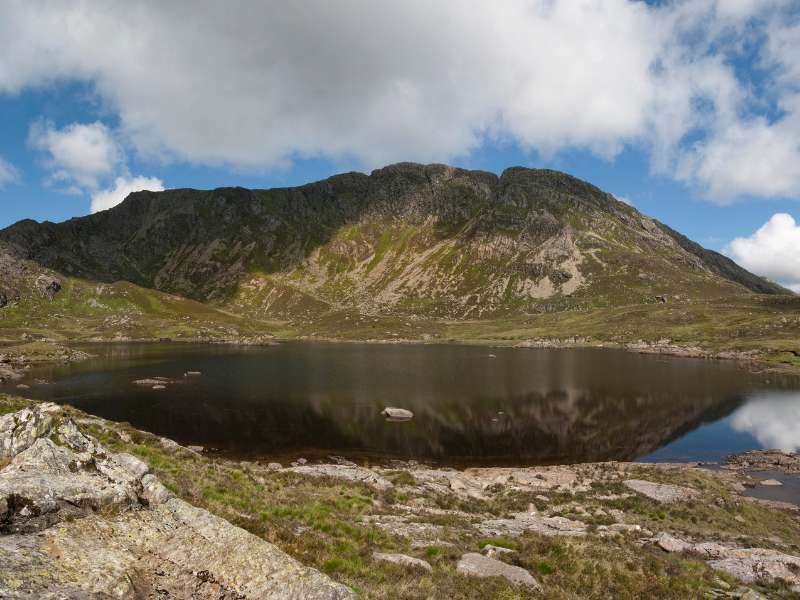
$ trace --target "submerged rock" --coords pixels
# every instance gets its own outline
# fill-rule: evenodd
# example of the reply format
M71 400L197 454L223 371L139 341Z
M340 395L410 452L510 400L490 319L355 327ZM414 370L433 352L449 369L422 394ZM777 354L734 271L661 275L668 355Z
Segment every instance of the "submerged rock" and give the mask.
M502 577L514 584L530 588L541 591L542 588L538 581L526 570L477 553L468 553L463 555L457 565L457 571L462 574L479 577Z

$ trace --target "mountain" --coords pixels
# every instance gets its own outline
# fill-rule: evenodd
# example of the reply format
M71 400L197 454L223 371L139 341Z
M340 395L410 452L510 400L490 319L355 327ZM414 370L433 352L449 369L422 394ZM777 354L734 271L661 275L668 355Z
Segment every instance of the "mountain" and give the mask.
M208 191L178 189L161 192L137 192L113 209L60 223L22 221L0 232L0 267L6 299L22 298L33 290L44 296L59 293L46 287L65 278L108 284L122 281L256 318L289 318L345 310L370 315L450 319L470 319L661 302L666 300L715 298L754 293L785 294L788 290L750 273L723 256L707 250L592 185L557 171L514 167L499 175L438 165L400 163L366 174L348 173L299 187L264 190L224 188ZM19 265L34 278L20 284Z

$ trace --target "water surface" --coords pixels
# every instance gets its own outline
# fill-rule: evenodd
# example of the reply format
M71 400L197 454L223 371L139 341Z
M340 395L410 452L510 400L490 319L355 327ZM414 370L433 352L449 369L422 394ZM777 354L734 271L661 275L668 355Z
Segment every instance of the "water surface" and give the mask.
M186 444L199 444L227 454L252 458L318 458L333 454L379 460L391 458L414 459L443 464L547 464L605 460L717 460L729 453L764 447L779 447L795 451L800 444L800 392L797 380L751 373L731 362L674 358L598 349L522 349L440 345L392 345L299 343L257 348L178 344L113 344L88 346L95 358L78 364L37 368L28 372L26 396L70 404L106 418L123 421ZM387 423L379 412L386 406L404 407L416 413L412 422ZM164 391L138 386L133 380L158 376L175 380ZM184 377L185 371L201 371L201 377Z

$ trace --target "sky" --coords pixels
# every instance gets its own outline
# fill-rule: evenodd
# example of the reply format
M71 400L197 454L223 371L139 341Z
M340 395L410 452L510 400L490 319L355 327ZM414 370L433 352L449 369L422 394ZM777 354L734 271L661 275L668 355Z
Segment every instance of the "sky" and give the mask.
M231 4L201 0L160 2L8 0L0 4L0 228L25 218L59 221L112 207L138 189L289 186L352 170L365 172L397 161L438 162L499 173L515 165L559 169L593 183L712 249L724 252L745 267L800 291L800 0L433 0L241 1Z

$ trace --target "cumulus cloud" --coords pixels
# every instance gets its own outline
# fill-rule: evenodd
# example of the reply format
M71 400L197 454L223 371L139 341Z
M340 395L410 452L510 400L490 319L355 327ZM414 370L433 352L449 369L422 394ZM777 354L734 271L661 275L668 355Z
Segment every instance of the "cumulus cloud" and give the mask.
M436 0L307 2L244 1L232 8L214 1L54 3L33 0L0 5L0 93L72 79L91 82L104 102L119 118L121 135L144 157L248 168L280 167L299 157L322 157L374 166L396 160L447 160L470 152L488 140L507 139L548 156L566 148L583 148L610 160L628 144L650 149L654 169L701 187L713 196L800 194L793 170L791 91L798 80L793 70L792 24L782 11L792 0L678 0L650 5L634 0L509 0L502 2ZM740 39L755 40L765 70L783 78L774 93L784 116L771 120L752 110L755 100L731 64L742 51ZM727 161L752 167L732 179L722 165ZM687 138L699 142L687 150Z
M117 177L112 187L95 192L91 197L91 212L93 213L109 209L119 204L130 194L134 192L143 190L156 191L164 191L164 184L159 178L136 176L138 177Z
M101 178L111 175L123 160L123 152L108 128L100 122L86 124L74 123L61 129L55 128L52 124L37 122L30 128L29 141L32 146L47 153L47 166L52 170L52 180L76 188L97 188Z
M797 452L800 448L800 395L795 394L772 394L753 399L733 414L730 421L732 428L738 431L751 433L765 449L778 449L788 452Z
M0 157L0 189L2 189L8 185L19 181L19 172L17 168L9 162Z
M800 227L791 215L784 213L777 213L765 224L749 237L736 238L726 247L726 252L737 262L750 271L777 281L795 291L800 293Z

